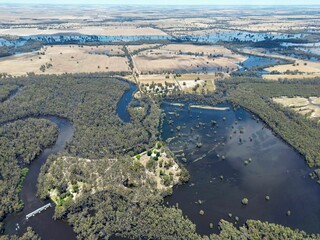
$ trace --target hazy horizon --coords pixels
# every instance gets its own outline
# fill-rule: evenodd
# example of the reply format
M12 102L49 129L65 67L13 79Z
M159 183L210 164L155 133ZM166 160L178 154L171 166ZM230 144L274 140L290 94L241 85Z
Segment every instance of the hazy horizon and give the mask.
M16 0L12 1L4 0L0 0L0 4L54 4L58 5L63 4L79 4L94 5L98 4L111 5L210 5L227 6L225 5L234 6L256 5L265 6L280 6L311 5L320 5L319 0L304 0L306 1L298 0L285 0L281 1L275 0L252 0L248 1L234 0L230 0L222 2L215 0L163 0L159 1L141 0L107 0L109 1L101 0L94 0L90 1L80 0L71 0L67 1L63 0L49 0L44 3L42 0Z

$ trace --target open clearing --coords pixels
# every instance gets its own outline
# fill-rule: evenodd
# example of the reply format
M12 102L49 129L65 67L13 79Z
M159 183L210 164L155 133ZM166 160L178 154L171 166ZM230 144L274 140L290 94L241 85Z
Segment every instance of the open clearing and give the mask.
M189 93L201 93L205 92L206 93L215 91L216 87L215 86L215 80L225 78L229 76L228 74L182 74L181 76L177 77L176 78L182 90Z
M148 151L151 151L151 155L149 157L147 152L144 152L134 157L133 160L140 164L145 168L146 174L149 179L154 184L156 189L161 190L165 190L172 187L180 182L181 170L179 166L171 156L170 158L163 148L159 149L155 148ZM148 165L153 165L153 167L148 167ZM154 160L155 157L158 160Z
M142 85L161 84L159 85L173 84L181 90L185 92L192 93L201 93L205 92L206 93L215 91L215 80L224 78L230 76L227 74L183 74L179 75L173 74L151 74L149 75L140 75L138 78L140 84Z
M176 83L176 82L172 74L167 75L155 74L153 75L141 75L139 76L139 80L140 84L150 84L154 83L157 84L159 83L164 84L165 82L170 83Z
M311 119L320 118L320 103L320 98L318 97L305 98L301 97L297 97L291 98L285 96L277 98L273 98L274 101L286 107L289 107L300 114L308 116Z
M111 48L115 52L121 53L120 47L114 46L110 46L88 47L90 46L81 47L74 45L71 46L61 45L43 48L38 52L29 53L6 57L0 59L0 73L7 73L16 76L24 75L27 73L33 72L36 74L58 74L69 73L92 72L126 72L130 71L126 57L118 56L111 56L105 55L105 52L111 52Z

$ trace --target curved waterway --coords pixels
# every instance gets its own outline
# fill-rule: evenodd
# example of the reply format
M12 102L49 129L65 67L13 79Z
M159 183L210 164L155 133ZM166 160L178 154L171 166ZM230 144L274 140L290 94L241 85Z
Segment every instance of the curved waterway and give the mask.
M73 125L68 120L54 116L46 116L37 118L46 119L56 124L59 130L58 138L54 145L44 150L31 164L21 192L19 196L24 203L24 210L15 214L11 214L4 220L5 228L5 234L16 234L20 235L25 231L28 226L31 226L42 239L55 240L57 239L62 240L69 240L76 239L76 236L71 227L66 222L59 220L53 220L52 218L54 214L54 207L48 209L32 217L28 220L25 218L27 214L50 202L50 200L42 201L36 197L37 191L37 182L41 167L46 161L50 154L56 154L64 149L67 143L71 141L74 133ZM124 122L130 122L131 120L130 116L127 110L127 108L133 97L133 95L137 88L135 84L126 81L131 88L123 94L117 106L117 113ZM11 93L7 99L11 99L17 95L22 89L20 85L16 90ZM124 238L114 237L111 239L126 239ZM119 79L121 81L125 81L120 79Z
M281 224L295 229L298 228L310 233L320 233L320 185L308 176L312 170L306 165L303 157L282 140L275 136L273 132L248 112L243 109L233 110L232 106L225 104L218 105L221 109L210 109L191 108L166 103L161 106L167 115L163 125L162 139L166 140L171 139L169 147L176 155L179 161L184 162L191 175L191 179L188 184L175 187L172 196L167 197L165 201L170 205L179 205L185 215L197 225L197 231L201 234L209 234L213 232L218 232L218 222L222 219L235 223L238 216L240 221L235 226L241 225L248 219L252 219ZM249 199L248 205L244 206L241 202L244 197ZM214 229L209 228L210 223L214 223ZM204 215L199 214L200 210L204 210ZM270 196L270 201L266 200L266 196ZM286 215L290 209L291 216ZM233 217L228 217L230 212ZM174 123L169 124L170 119Z
M36 197L37 191L37 182L41 167L46 161L49 155L56 154L64 149L67 143L72 139L74 131L72 124L67 120L62 118L51 116L53 117L41 117L41 119L46 119L56 124L59 130L58 138L54 145L44 150L31 164L21 192L19 196L24 203L24 210L16 214L12 214L7 217L4 222L5 226L5 234L20 234L24 232L28 226L31 226L42 239L54 240L59 239L66 239L64 240L76 239L75 234L70 226L63 221L58 220L56 221L52 219L54 212L54 207L48 209L39 214L36 215L28 220L24 217L29 213L50 202L49 200L43 201ZM17 231L17 224L19 225L19 229Z
M118 115L122 121L127 123L131 121L131 118L127 108L129 104L133 98L133 94L136 92L137 88L138 87L134 84L130 82L123 80L118 79L121 81L123 81L129 84L130 88L130 89L125 92L119 101L117 105L117 111L116 111Z

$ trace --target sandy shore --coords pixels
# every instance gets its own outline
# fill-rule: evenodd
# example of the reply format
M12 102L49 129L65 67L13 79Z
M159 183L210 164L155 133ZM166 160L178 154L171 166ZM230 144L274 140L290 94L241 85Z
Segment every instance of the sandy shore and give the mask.
M190 105L190 108L194 108L207 109L212 110L225 111L231 109L228 107L215 107L207 105Z

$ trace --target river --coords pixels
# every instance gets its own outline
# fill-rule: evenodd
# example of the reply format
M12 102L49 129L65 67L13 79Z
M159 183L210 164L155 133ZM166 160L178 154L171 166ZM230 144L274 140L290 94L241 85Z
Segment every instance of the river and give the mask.
M116 111L118 115L123 122L127 123L131 121L131 118L127 108L131 101L135 92L136 92L137 88L138 87L134 84L130 82L124 81L129 84L130 88L124 93L117 105L117 111ZM120 80L123 81L125 80Z
M66 119L55 116L44 116L36 118L46 119L57 125L59 132L58 137L54 145L46 149L33 161L29 167L29 171L24 182L22 190L19 196L24 203L24 210L15 214L11 214L6 217L4 221L5 229L5 233L10 235L15 234L20 235L25 231L28 226L31 226L42 239L51 240L69 240L76 239L76 235L73 231L71 226L68 225L65 221L59 220L53 220L54 211L54 207L44 211L28 220L24 217L29 213L50 202L53 203L49 200L43 201L36 197L37 191L37 182L41 167L46 161L50 155L59 153L61 151L65 148L67 143L71 141L74 133L73 124ZM137 88L135 84L126 81L130 86L129 90L124 93L117 106L117 113L122 120L127 123L131 121L127 108L133 97L133 95ZM21 85L16 90L12 91L6 100L12 99L23 90ZM124 238L116 238L115 236L114 240L119 239L126 239Z
M25 215L50 202L49 200L43 201L36 197L37 189L37 182L41 167L46 161L49 155L56 154L64 149L67 143L72 139L74 131L72 124L68 120L54 116L52 117L42 117L42 119L46 119L56 124L59 130L58 138L54 145L44 150L31 164L20 194L20 198L24 203L24 210L16 214L12 214L7 217L4 222L5 224L5 234L21 234L30 225L42 239L54 240L58 239L65 240L75 239L76 237L71 227L62 221L56 221L52 219L54 212L54 207L47 210L27 220L25 219ZM17 232L16 228L16 224L19 224L20 228Z

